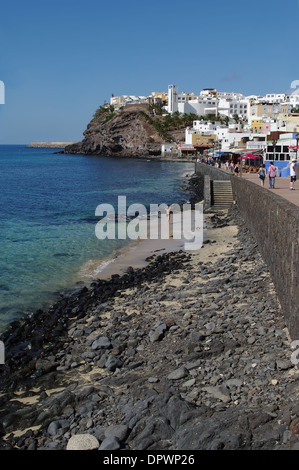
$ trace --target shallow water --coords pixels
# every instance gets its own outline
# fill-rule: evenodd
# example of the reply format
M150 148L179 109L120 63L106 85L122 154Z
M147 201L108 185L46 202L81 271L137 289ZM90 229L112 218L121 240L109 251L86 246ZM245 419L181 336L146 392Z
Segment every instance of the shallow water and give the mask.
M179 163L73 155L55 154L56 150L40 149L30 149L25 146L0 146L0 185L1 189L0 210L0 227L1 239L0 262L0 330L18 316L47 306L63 291L73 285L82 267L92 260L106 260L127 244L131 240L99 240L95 235L95 228L99 218L94 214L98 204L107 203L113 205L117 209L117 196L126 196L128 206L134 203L140 203L144 205L179 202L187 198L181 187L183 174L193 173L194 165L190 163Z

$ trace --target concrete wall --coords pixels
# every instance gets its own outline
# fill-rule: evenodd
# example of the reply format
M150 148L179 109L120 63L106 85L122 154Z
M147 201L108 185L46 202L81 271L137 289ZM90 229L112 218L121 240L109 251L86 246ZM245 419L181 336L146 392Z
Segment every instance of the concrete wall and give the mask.
M197 175L202 177L202 182L200 183L204 185L204 209L205 211L209 210L212 204L213 200L212 191L212 187L211 182L215 180L228 180L232 178L232 174L231 173L204 163L196 162L195 165L195 172Z
M216 168L210 165L204 163L196 162L195 167L195 173L196 173L200 175L209 176L211 180L228 180L232 177L232 173L222 169Z
M273 192L242 178L232 176L222 170L216 169L204 164L197 164L196 172L200 174L209 175L211 179L220 179L220 175L224 173L231 178L234 198L247 226L258 244L259 250L267 265L275 287L276 293L281 305L289 332L292 340L299 339L299 207L291 203Z
M299 208L293 204L272 192L264 189L257 185L241 178L233 177L232 181L233 193L239 209L246 223L257 243L261 254L267 265L273 281L278 298L282 308L290 335L293 340L299 339L299 220Z

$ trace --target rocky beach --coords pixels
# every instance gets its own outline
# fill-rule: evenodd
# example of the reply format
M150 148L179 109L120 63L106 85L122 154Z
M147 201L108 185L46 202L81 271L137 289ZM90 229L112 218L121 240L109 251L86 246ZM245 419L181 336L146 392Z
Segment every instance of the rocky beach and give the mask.
M179 249L172 252L150 252L143 268L127 267L126 272L95 280L89 285L62 296L48 311L38 311L13 323L0 338L5 344L6 361L0 368L0 448L10 450L97 450L118 452L123 451L270 450L299 449L299 405L297 401L299 374L297 366L291 360L291 342L268 270L235 204L229 211L206 213L205 242L199 251L189 252Z

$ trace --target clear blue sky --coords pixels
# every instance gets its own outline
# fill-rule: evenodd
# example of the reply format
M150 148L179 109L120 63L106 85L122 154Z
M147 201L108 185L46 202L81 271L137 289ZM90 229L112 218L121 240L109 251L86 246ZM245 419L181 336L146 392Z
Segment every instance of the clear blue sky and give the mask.
M0 45L0 79L5 83L6 103L0 106L0 143L25 144L31 141L80 141L82 134L96 109L114 94L148 95L153 91L167 91L168 84L176 84L180 91L199 93L202 88L216 87L218 91L234 91L246 94L264 94L268 92L284 92L289 90L291 82L299 78L298 55L298 30L299 8L298 0L214 0L209 2L205 0L113 0L12 0L1 3Z

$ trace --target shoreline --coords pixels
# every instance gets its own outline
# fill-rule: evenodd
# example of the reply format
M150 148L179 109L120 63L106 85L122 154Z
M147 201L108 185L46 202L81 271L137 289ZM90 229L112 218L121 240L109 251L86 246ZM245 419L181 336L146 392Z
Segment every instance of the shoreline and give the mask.
M145 268L133 270L109 280L100 280L69 298L64 298L49 312L43 312L43 322L39 316L19 325L19 334L24 342L15 346L18 355L7 357L7 382L0 397L0 422L3 426L0 448L30 450L82 449L91 439L98 450L190 450L289 449L297 446L296 421L296 389L299 378L297 367L288 362L289 338L271 280L255 244L240 218L224 213L207 214L206 240L203 248L190 254L181 251L156 256ZM39 338L42 327L47 333Z
M105 265L101 275L82 286L67 293L48 309L14 322L2 337L7 349L6 364L0 367L0 449L15 450L81 450L94 449L109 451L161 450L291 450L299 448L297 421L299 413L296 401L299 373L297 366L290 361L291 351L290 340L269 272L236 206L232 206L230 210L205 213L204 244L198 251L186 251L173 240L140 240L120 251L114 262ZM99 267L95 259L93 268Z
M29 307L22 313L20 307L14 314L14 319L6 321L4 318L1 326L0 335L14 322L26 315L32 315L37 310L42 310L50 308L52 304L56 302L62 295L69 295L83 286L89 286L98 275L98 269L102 274L102 267L107 265L107 268L104 268L106 278L114 274L109 265L111 263L116 271L119 272L117 265L118 262L124 265L122 260L124 255L128 258L128 264L134 263L134 258L133 253L128 257L129 253L136 243L147 242L147 240L140 240L136 241L130 241L125 245L104 258L98 259L89 259L69 273L67 283L63 283L63 288L54 287L53 291L49 291L49 296L41 302L35 302L34 307ZM191 168L188 170L180 170L180 184L187 196L192 195L193 188L189 188L189 179L195 176ZM136 266L141 264L144 266L145 262L140 255L136 254L136 259L138 259ZM142 249L144 253L143 259L151 255L150 246L147 253ZM164 249L159 247L156 249ZM124 271L125 267L121 270Z

